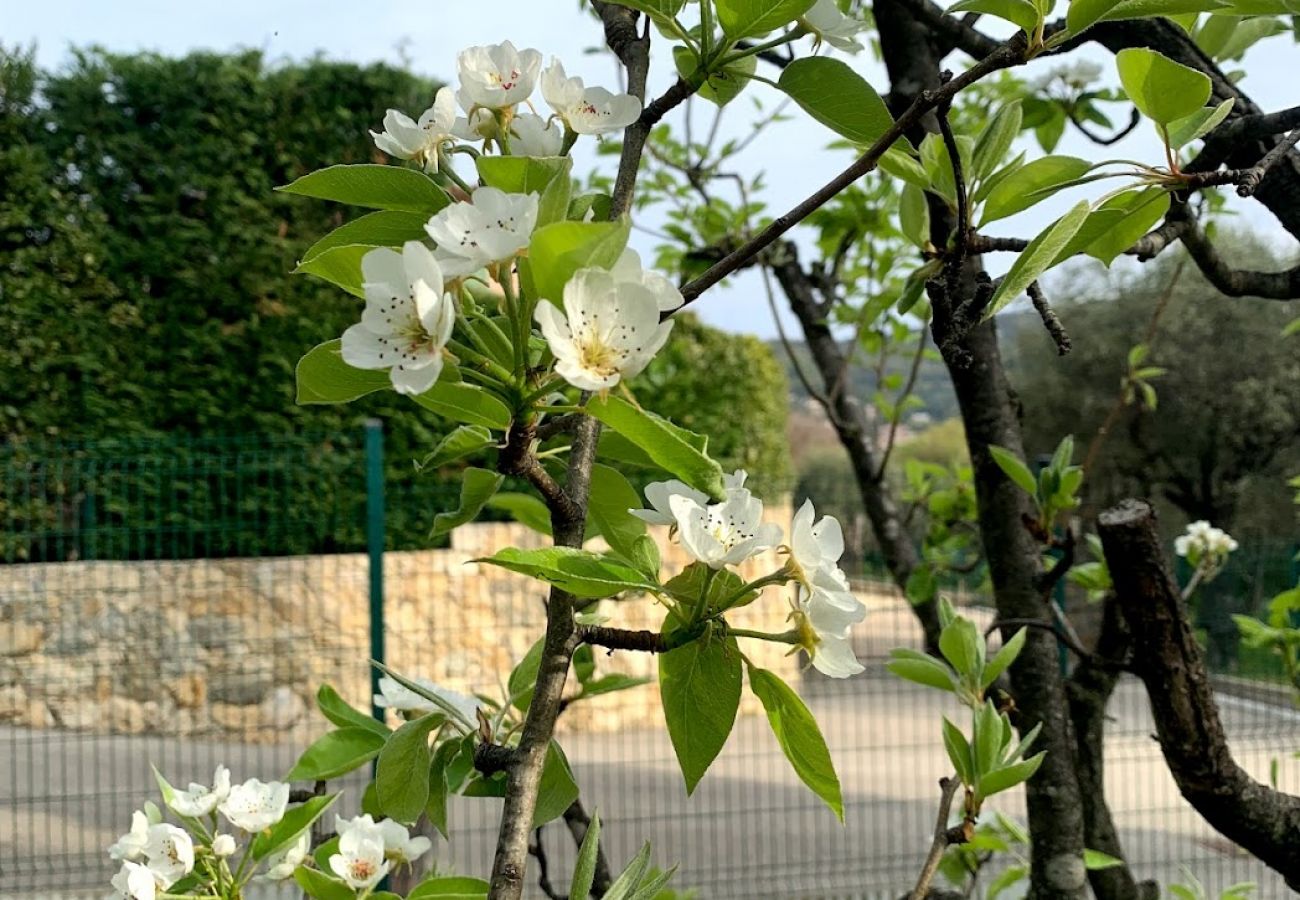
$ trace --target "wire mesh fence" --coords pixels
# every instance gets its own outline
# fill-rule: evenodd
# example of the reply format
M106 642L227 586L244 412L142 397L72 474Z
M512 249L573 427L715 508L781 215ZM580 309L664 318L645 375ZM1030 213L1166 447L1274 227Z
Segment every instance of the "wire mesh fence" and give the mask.
M103 850L128 826L132 809L155 793L150 764L176 782L207 781L218 762L230 766L236 779L281 777L323 723L310 706L317 684L329 680L356 706L368 706L372 584L366 532L366 466L380 466L359 433L335 436L8 448L0 457L0 523L4 523L0 576L0 897L102 896L113 867ZM795 778L761 715L742 715L732 740L692 797L687 798L664 728L636 690L595 700L566 718L562 739L589 808L599 808L611 861L626 861L648 838L659 865L681 864L675 884L701 898L843 898L899 896L914 877L933 825L938 780L948 769L938 730L940 715L957 715L950 697L890 678L882 665L890 647L921 643L906 605L880 584L863 583L860 591L870 611L854 638L867 672L842 683L804 672L799 687L825 731L846 794L843 826ZM459 551L394 550L391 531L381 539L385 652L390 660L412 674L434 674L459 689L490 690L542 631L540 594L508 589L465 564L497 535L468 535ZM1106 777L1108 798L1137 875L1169 883L1187 868L1211 888L1255 880L1264 898L1287 895L1279 880L1212 832L1180 797L1162 762L1141 685L1125 679L1111 703ZM1276 758L1279 785L1300 790L1300 717L1283 697L1221 693L1222 712L1239 762L1265 781ZM439 867L483 875L490 865L500 803L492 799L454 799L451 839L434 843ZM423 476L386 479L386 519L411 535L428 529L436 512L455 507L459 484ZM555 823L541 835L553 877L563 884L575 852L567 830ZM342 780L344 814L358 808L361 780ZM1012 816L1024 816L1017 793L994 804ZM992 613L973 605L969 614L987 622Z

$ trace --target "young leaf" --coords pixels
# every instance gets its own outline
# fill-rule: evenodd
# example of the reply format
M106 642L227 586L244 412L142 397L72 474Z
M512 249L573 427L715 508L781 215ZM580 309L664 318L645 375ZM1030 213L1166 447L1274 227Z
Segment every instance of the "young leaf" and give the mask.
M710 72L697 90L700 97L719 106L724 106L738 96L751 79L757 68L757 57L748 56ZM690 83L697 83L702 76L696 75L699 65L699 58L690 48L676 45L673 49L674 63L681 78Z
M1023 647L1027 637L1027 628L1021 628L998 650L985 666L981 680L981 690L986 689L1006 670L1019 654Z
M313 275L338 287L359 298L364 298L365 294L362 283L361 259L374 248L366 245L342 245L326 249L309 259L305 259L293 270L293 274L308 274Z
M356 769L376 757L386 742L386 736L366 727L349 726L328 732L312 743L301 755L291 770L285 777L285 781L312 781L333 779Z
M424 215L426 219L450 203L449 196L427 176L413 169L396 166L362 164L358 165L336 165L304 175L290 184L276 188L281 192L386 210L404 211Z
M761 36L790 23L807 12L814 4L815 0L714 0L718 20L728 38L733 40Z
M432 756L429 779L429 793L424 812L429 821L445 838L449 836L447 801L449 792L448 775L447 769L460 749L460 743L454 740L447 740L437 746Z
M1123 860L1100 851L1084 848L1084 865L1087 870L1094 871L1112 868L1124 865Z
M1210 78L1201 72L1176 62L1157 52L1146 48L1126 48L1115 55L1120 79L1125 92L1141 112L1159 125L1164 126L1190 115L1205 106L1211 92Z
M544 638L539 638L532 646L511 672L506 686L511 703L521 712L526 712L530 705L544 647Z
M1163 218L1170 205L1170 193L1161 188L1152 187L1147 189L1128 190L1110 197L1089 213L1088 217L1075 235L1058 254L1052 265L1057 265L1081 252L1097 259L1109 268L1113 260L1129 248Z
M705 772L723 747L733 727L740 699L742 684L741 654L734 638L723 639L713 634L708 634L681 647L659 656L658 663L662 705L669 734L684 777L688 794L692 793Z
M420 468L438 468L495 446L495 441L490 431L481 425L463 425L454 429L439 442L431 453L419 464Z
M1017 25L1027 33L1035 32L1042 15L1034 5L1026 0L961 0L947 9L949 14L972 12L992 15Z
M812 714L796 693L774 673L749 665L749 680L751 688L764 707L771 727L785 755L802 781L827 804L842 823L844 818L841 788L826 743Z
M506 547L490 557L480 558L473 561L495 565L551 583L581 598L599 599L629 590L638 591L656 590L657 586L649 582L644 575L629 565L611 557L583 550L564 547L549 547L529 550Z
M445 366L442 374L432 388L411 398L419 405L451 420L503 431L509 427L511 420L511 410L498 398L484 388L459 381L459 373L449 366Z
M430 216L424 214L401 211L382 210L366 214L335 229L320 239L303 254L303 262L311 260L328 249L349 245L361 245L371 247L400 247L408 240L422 240L426 238L424 226Z
M984 641L977 628L971 620L959 616L940 633L939 646L941 653L958 674L971 679L977 677L984 661Z
M476 517L503 482L504 476L496 472L471 466L462 473L460 503L457 510L437 513L434 520L431 536L436 537L449 533L454 529L471 521Z
M989 194L986 200L980 222L981 226L1024 210L1047 198L1088 171L1092 166L1087 160L1068 156L1046 156L1024 165L1001 181Z
M1029 285L1055 264L1056 259L1061 250L1073 237L1081 227L1089 212L1089 202L1082 201L1031 241L1012 265L996 289L983 316L983 320L989 319L1022 293Z
M1067 25L1072 35L1078 35L1092 25L1101 20L1118 4L1121 0L1073 0L1069 5L1067 16Z
M954 686L951 671L941 662L925 653L905 648L897 648L890 651L891 659L886 666L887 670L896 675L912 682L950 692L954 691Z
M1033 475L1028 468L1017 456L1007 449L994 445L989 445L988 449L991 457L1003 472L1018 486L1032 497L1036 496L1037 490L1037 483Z
M965 737L957 727L944 716L942 730L945 747L959 779L965 784L970 785L974 783L973 772L973 767L969 745Z
M250 847L251 856L255 860L264 859L272 853L290 843L305 831L331 807L341 794L336 793L331 795L316 796L299 805L288 809L279 822L257 835Z
M1003 768L982 774L978 780L977 793L983 799L1027 781L1039 768L1045 755L1045 750L1030 758Z
M538 796L533 818L533 827L538 828L559 817L578 799L579 791L566 756L556 741L552 740L549 744L541 775L538 790Z
M436 875L415 886L407 896L407 900L461 900L484 900L490 888L488 882L473 877L461 876Z
M828 57L803 57L787 65L778 79L778 86L813 117L856 144L867 145L877 141L893 124L893 119L883 101L870 84L842 61Z
M1230 98L1214 107L1205 107L1189 115L1170 123L1167 130L1169 145L1176 150L1207 134L1219 125L1229 115L1235 100Z
M615 553L629 561L633 561L636 540L646 535L646 527L643 521L630 514L629 510L642 507L641 498L622 473L605 465L597 464L592 467L590 499L588 505L589 518L598 528L600 534Z
M441 714L430 713L404 723L393 735L379 754L375 774L376 798L380 809L389 817L406 824L413 823L424 809L428 800L431 756L428 744L428 734L447 720Z
M619 397L595 397L587 404L587 412L637 447L656 465L693 487L715 497L723 496L722 471L718 463L707 456L702 447L688 439L697 437L653 413L642 409Z
M905 237L920 249L924 250L929 243L930 237L929 213L924 191L911 184L904 184L900 197L899 210L900 230Z
M617 262L626 247L630 227L629 220L625 217L612 222L582 222L560 221L540 227L534 232L529 248L529 258L534 296L560 303L563 298L563 288L578 269L588 267L609 268Z
M368 714L353 707L345 701L330 684L322 684L316 695L317 705L326 719L340 728L353 727L367 728L386 738L390 731L385 725Z
M583 900L589 896L594 880L598 854L600 827L599 810L594 810L579 850L568 896L577 900Z
M980 135L972 153L970 178L974 181L983 181L1002 165L1022 127L1023 115L1021 101L1013 101L1002 106Z

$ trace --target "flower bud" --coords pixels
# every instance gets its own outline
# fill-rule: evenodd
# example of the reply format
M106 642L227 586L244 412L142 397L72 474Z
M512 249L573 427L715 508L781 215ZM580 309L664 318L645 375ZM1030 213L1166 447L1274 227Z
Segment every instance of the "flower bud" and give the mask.
M212 843L212 850L214 855L220 858L227 858L234 854L237 848L234 838L228 834L218 834L214 839Z

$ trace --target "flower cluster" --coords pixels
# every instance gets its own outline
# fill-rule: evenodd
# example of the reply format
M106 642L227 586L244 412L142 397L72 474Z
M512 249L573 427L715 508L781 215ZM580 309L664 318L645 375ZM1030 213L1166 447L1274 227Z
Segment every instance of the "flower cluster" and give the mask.
M329 868L350 887L359 890L367 890L375 886L389 871L393 864L409 864L428 851L432 846L429 838L421 836L412 837L407 829L398 822L387 819L376 822L370 815L366 814L349 820L336 816L335 822L338 839L338 852L329 857Z
M789 557L778 580L794 582L795 593L792 612L797 643L810 654L813 667L830 677L845 678L863 671L851 646L850 628L865 618L865 608L852 592L838 561L845 549L840 522L828 515L816 521L812 501L806 501L792 520L790 540L782 547ZM689 556L714 570L736 565L783 544L783 530L778 524L762 522L764 504L745 487L746 473L739 470L724 479L724 500L711 503L709 497L677 480L649 484L644 491L650 508L630 510L632 514L650 524L667 525Z
M1208 521L1198 520L1189 524L1184 533L1176 538L1174 543L1175 551L1179 556L1185 557L1203 581L1211 578L1221 570L1231 553L1238 549L1238 542L1223 530L1213 526Z
M846 15L835 0L817 0L812 7L800 20L801 24L814 35L817 42L824 42L843 52L856 53L861 51L865 48L855 37L867 28L866 23L859 19Z

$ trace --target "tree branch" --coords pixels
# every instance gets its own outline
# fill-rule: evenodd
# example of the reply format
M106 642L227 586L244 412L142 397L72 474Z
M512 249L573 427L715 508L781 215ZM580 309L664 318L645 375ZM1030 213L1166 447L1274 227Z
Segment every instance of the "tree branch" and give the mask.
M1135 106L1131 111L1130 122L1124 127L1109 137L1104 137L1093 132L1076 115L1073 109L1067 109L1067 115L1070 121L1080 133L1094 143L1103 146L1109 146L1119 142L1133 132L1143 118Z
M673 648L660 632L645 630L629 630L610 627L590 625L578 625L576 631L577 641L593 646L598 646L611 650L621 650L645 652L655 654L667 652Z
M1070 352L1072 345L1069 336L1059 318L1048 302L1037 280L1027 286L1026 291L1035 309L1056 346L1058 355L1064 356Z
M944 854L949 846L970 841L973 832L973 825L968 821L964 821L962 825L950 829L948 826L952 805L957 792L962 786L961 780L954 775L940 780L941 794L932 843L915 886L909 896L909 900L924 900Z
M1161 749L1182 794L1214 828L1281 874L1292 889L1300 891L1300 798L1274 790L1254 780L1232 759L1200 648L1196 640L1180 593L1169 569L1152 507L1143 501L1128 500L1102 513L1097 523L1120 607L1141 653L1135 654L1132 666L1147 688Z

